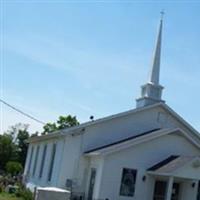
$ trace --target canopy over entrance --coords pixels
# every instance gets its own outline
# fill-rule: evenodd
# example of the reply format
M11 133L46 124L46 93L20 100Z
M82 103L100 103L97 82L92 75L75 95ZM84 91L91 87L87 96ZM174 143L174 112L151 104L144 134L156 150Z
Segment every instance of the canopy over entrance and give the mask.
M173 177L180 178L191 179L200 180L200 157L196 156L171 156L166 159L160 162L148 169L148 173L153 175Z
M150 168L148 170L148 174L149 174L155 177L155 181L154 194L153 200L177 200L182 199L181 196L181 186L185 186L186 191L188 186L191 191L191 187L193 195L197 196L199 191L198 186L199 188L200 172L200 157L196 156L171 156L166 159L156 164Z

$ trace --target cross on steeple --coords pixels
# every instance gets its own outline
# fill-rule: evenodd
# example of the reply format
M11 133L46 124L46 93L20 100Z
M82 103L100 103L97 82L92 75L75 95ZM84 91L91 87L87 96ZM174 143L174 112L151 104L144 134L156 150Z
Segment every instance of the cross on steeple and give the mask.
M161 20L163 20L165 12L164 13L164 9L160 12L161 16Z

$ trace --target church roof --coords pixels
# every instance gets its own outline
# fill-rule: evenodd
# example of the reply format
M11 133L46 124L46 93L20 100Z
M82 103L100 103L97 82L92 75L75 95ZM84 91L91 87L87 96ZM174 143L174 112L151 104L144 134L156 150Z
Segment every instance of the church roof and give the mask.
M147 170L149 171L155 171L161 168L175 160L181 156L177 156L173 155L171 156L170 156L167 158L154 165Z
M148 131L132 136L118 141L105 145L101 146L97 148L92 149L85 152L85 154L94 152L95 151L96 151L109 147L122 143L126 142L127 141L131 140L147 135L156 131L161 130L159 129L155 129Z
M122 140L119 140L117 141L106 145L100 146L96 148L90 149L84 152L85 155L88 156L107 155L116 152L121 151L124 149L125 149L139 145L143 143L148 142L155 139L159 138L166 135L176 134L180 136L180 135L186 139L190 142L195 146L200 149L200 142L198 142L189 134L182 129L178 128L165 128L161 129L156 129L141 133L136 135L134 133L134 136L126 138ZM159 166L166 163L171 161L172 158L170 158L157 165Z
M116 114L106 117L102 118L92 121L84 123L81 124L73 127L64 129L50 133L46 135L41 136L33 137L28 140L29 143L40 141L48 139L51 139L64 136L70 135L74 135L82 133L84 133L85 129L90 126L93 126L97 124L103 123L107 121L112 120L116 118L124 117L132 114L136 114L140 112L147 111L157 107L160 107L170 114L181 123L188 129L190 130L193 135L199 139L200 139L200 135L198 131L196 130L187 122L179 115L165 103L159 103L135 109L134 109Z
M196 168L200 166L200 162L199 161L200 157L196 156L176 156L172 155L166 159L156 164L147 170L153 172L160 174L165 174L174 172L180 168L181 168L189 163L195 161L195 160L197 161L193 163L193 167Z

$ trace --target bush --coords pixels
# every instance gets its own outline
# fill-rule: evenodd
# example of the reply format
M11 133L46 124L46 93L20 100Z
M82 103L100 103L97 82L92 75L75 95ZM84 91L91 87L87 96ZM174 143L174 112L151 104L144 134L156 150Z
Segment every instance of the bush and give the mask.
M26 187L20 187L20 189L16 192L16 196L19 197L23 198L25 200L33 200L33 194L30 190L25 188Z
M21 164L21 163L13 161L9 161L8 163L7 161L6 168L7 173L11 174L12 176L15 175L20 174L18 173L22 172L23 168Z

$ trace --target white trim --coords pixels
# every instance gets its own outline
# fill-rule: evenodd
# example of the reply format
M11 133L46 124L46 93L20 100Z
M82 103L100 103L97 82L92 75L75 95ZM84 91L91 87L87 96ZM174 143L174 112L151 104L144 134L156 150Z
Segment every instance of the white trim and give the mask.
M200 140L200 133L193 127L185 120L171 108L166 104L162 104L163 107L171 114L183 124L194 133L195 133L195 134Z

